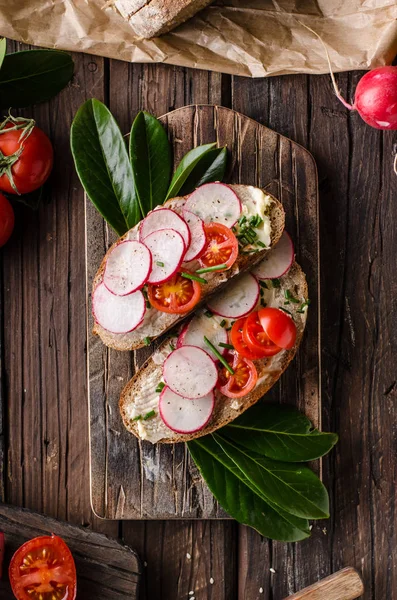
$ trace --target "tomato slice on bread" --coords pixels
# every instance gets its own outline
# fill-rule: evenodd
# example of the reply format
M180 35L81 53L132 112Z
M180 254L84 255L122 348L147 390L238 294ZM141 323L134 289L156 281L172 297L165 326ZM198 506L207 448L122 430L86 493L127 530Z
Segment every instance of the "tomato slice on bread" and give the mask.
M230 332L230 340L236 351L242 356L251 360L257 360L265 357L265 354L261 351L259 352L249 349L243 338L243 328L246 321L248 317L243 317L235 321Z
M206 237L206 244L202 253L198 259L203 268L212 267L219 265L226 265L223 269L229 269L234 263L238 256L238 241L231 229L220 223L212 222L203 225Z
M230 398L238 398L246 396L255 387L258 377L256 368L253 362L237 353L232 351L226 357L227 362L232 368L234 372L233 376L224 366L220 369L217 386L222 394Z
M291 317L283 311L279 309L270 307L265 307L267 308L260 309L258 313L259 322L271 342L280 348L285 349L290 349L295 345L297 332L295 323Z
M179 272L165 282L158 284L149 284L147 289L149 301L152 307L162 312L177 314L183 314L192 310L197 305L201 298L201 286L199 282L183 277Z
M12 590L17 600L75 600L76 594L76 571L73 557L66 543L57 535L39 537L31 540L22 545L13 556L9 569L9 576Z
M269 357L281 352L281 347L275 344L270 338L264 330L259 319L258 311L253 311L246 319L243 328L242 334L243 340L251 352L260 354L264 357Z

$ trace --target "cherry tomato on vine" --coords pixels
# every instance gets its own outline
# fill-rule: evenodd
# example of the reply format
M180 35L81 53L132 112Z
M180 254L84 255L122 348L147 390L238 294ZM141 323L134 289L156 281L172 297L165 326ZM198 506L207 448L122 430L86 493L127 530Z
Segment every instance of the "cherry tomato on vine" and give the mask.
M211 222L204 225L204 229L206 237L206 245L199 259L200 264L205 268L220 265L226 265L223 269L229 269L234 263L238 256L238 242L236 237L232 231L226 226L220 223Z
M14 228L14 212L12 207L9 201L4 195L0 194L0 247L4 245L9 239L11 235Z
M270 340L279 347L285 349L290 349L295 345L297 331L296 326L292 318L282 310L270 307L265 307L267 308L260 309L258 315L261 326Z
M75 600L76 594L76 571L73 557L66 543L59 537L54 535L39 537L31 540L22 545L13 556L9 569L9 576L12 590L17 600Z
M148 298L151 305L158 310L163 312L175 314L183 314L193 309L200 300L201 296L201 286L199 282L183 277L179 272L170 279L165 282L158 284L148 284Z
M239 398L247 395L255 387L258 377L256 367L252 361L240 355L236 352L230 352L225 358L234 371L233 375L224 367L220 368L217 386L222 394L230 398Z
M13 194L24 194L32 192L42 186L49 176L53 165L53 150L50 140L43 131L36 126L33 120L9 116L0 126L0 190Z
M249 350L255 353L262 353L262 357L269 356L273 356L281 351L281 347L273 342L264 330L259 319L258 311L254 311L247 317L243 327L242 335L243 339Z

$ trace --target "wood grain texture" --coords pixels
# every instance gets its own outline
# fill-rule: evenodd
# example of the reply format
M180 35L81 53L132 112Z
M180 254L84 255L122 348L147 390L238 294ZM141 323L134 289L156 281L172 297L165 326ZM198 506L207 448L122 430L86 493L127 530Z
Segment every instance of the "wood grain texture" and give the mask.
M312 303L308 327L297 357L277 385L266 395L266 399L282 401L287 398L307 414L317 427L320 423L318 300L318 286L319 282L317 173L313 159L303 148L265 127L229 109L207 105L194 105L173 111L160 119L166 126L173 148L175 166L188 150L198 145L215 141L229 149L228 182L251 184L266 189L281 201L286 212L287 228L295 242L297 257L307 275ZM139 441L124 429L118 409L118 401L121 391L133 372L152 349L134 353L115 352L103 346L99 338L91 333L93 323L90 307L88 313L88 360L90 411L92 503L97 515L110 519L169 518L223 518L227 516L214 500L183 444L169 446L155 445ZM88 200L86 204L87 249L87 290L89 296L94 275L103 257L104 251L115 238Z
M86 529L51 519L40 514L3 504L0 508L0 530L5 534L6 552L4 565L8 566L13 554L22 544L31 539L38 536L54 534L61 537L68 545L75 559L78 582L78 598L101 600L138 600L138 589L141 567L137 556L130 548L106 537ZM7 569L4 569L5 576L0 580L0 595L3 600L14 600L7 574Z
M364 593L364 588L362 580L358 572L354 569L348 567L304 589L284 600L354 600L360 597Z

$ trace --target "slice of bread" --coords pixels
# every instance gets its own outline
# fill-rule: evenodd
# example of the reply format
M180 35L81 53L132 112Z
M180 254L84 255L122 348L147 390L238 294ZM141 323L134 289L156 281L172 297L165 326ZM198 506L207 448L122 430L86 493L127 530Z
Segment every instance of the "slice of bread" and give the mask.
M139 37L148 39L165 34L192 17L198 12L213 2L213 0L115 0L115 5L120 13L129 23Z
M93 328L93 333L99 335L105 345L114 349L123 351L139 349L145 345L145 338L155 339L167 331L190 314L179 315L162 312L152 308L147 310L145 317L141 325L133 331L125 334L114 334L109 332L96 323ZM206 301L210 295L222 288L231 278L253 266L262 259L267 250L265 249L253 254L244 254L240 253L232 268L227 271L208 273L202 276L208 281L202 290L202 302ZM272 199L272 203L269 216L271 225L271 247L275 245L280 238L284 229L285 215L281 204L277 199L266 193ZM183 206L188 196L171 199L163 205L181 214ZM231 185L230 187L234 190L244 205L244 199L249 196L250 190L254 190L253 186ZM106 254L94 279L93 290L102 280L107 256ZM139 224L124 235L121 239L136 239ZM108 254L115 245L109 249Z
M158 409L159 394L155 391L162 378L162 364L170 351L170 340L164 342L157 352L152 355L128 383L121 394L119 405L124 424L128 430L138 438L145 439L154 443L167 443L186 442L210 433L229 423L258 401L277 381L294 357L301 341L306 322L306 311L298 312L301 304L291 303L288 307L293 316L297 329L297 337L295 346L290 350L284 350L273 357L260 360L255 362L258 373L258 382L253 391L243 398L235 399L228 398L216 390L216 400L214 412L207 426L198 432L186 435L173 432L162 422ZM303 304L308 299L308 290L305 276L298 263L293 263L287 274L280 279L281 287L265 290L265 301L269 306L284 307L286 289ZM139 414L145 415L151 411L155 411L155 416L147 420L132 420ZM232 280L228 285L234 285Z

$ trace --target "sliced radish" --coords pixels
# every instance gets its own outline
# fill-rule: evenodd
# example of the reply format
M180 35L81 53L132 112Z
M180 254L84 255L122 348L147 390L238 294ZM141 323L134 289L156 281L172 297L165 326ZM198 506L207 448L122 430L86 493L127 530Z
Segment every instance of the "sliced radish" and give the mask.
M280 239L273 249L269 250L266 254L264 259L253 269L251 271L259 280L279 278L284 275L289 269L294 259L294 248L292 240L288 233L284 231Z
M198 216L191 212L186 210L187 211L183 211L184 218L189 228L190 232L191 239L190 244L188 248L184 257L184 262L188 262L194 260L201 254L205 247L206 243L206 238L203 221Z
M188 198L185 204L185 210L190 211L197 215L206 223L214 221L221 223L230 228L234 225L241 216L242 208L241 201L234 191L227 185L219 183L210 183L197 188Z
M96 287L93 293L92 302L93 314L96 322L109 332L117 334L126 333L132 331L138 327L144 318L146 307L145 299L141 291L134 292L125 296L117 296L109 291L103 282Z
M123 296L131 293L143 287L147 280L152 267L152 258L149 249L142 243L135 241L123 241L116 246L111 251L107 257L103 281L109 291L116 295Z
M201 348L207 352L217 361L217 358L208 347L204 340L204 336L208 338L221 354L225 354L228 350L219 345L219 343L228 344L228 334L225 328L218 323L215 318L206 316L206 313L197 313L184 328L178 338L177 345L178 348L186 345L189 345Z
M189 246L190 242L190 232L187 224L182 217L178 215L175 211L165 208L160 208L150 212L142 222L139 229L139 236L141 241L153 232L165 229L172 229L178 232L183 238L186 250Z
M168 386L164 387L160 397L159 406L160 415L165 425L172 430L178 433L193 433L202 429L206 426L213 412L215 401L215 397L213 391L199 399L190 399L181 396L172 391Z
M256 307L259 297L260 290L259 285L255 277L249 273L243 273L231 281L225 289L210 299L207 304L210 310L216 314L228 318L236 319L246 315Z
M166 383L175 393L186 398L196 399L207 395L213 390L217 382L218 376L217 369L214 361L207 352L200 348L186 345L176 349L166 359L163 366L163 376Z
M176 273L183 259L185 252L185 246L184 241L180 233L172 229L163 229L151 233L143 239L144 244L149 248L152 256L152 269L147 282L154 284L161 283L167 280Z

